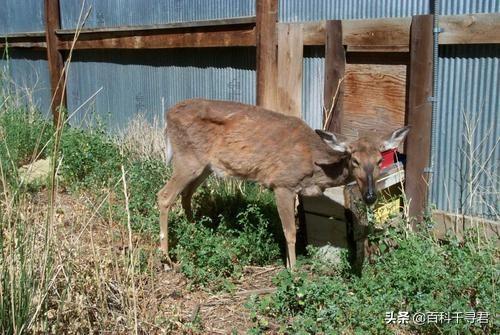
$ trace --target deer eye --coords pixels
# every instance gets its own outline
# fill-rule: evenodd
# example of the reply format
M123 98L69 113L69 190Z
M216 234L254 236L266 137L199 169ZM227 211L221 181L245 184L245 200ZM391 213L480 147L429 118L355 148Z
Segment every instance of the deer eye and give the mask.
M360 164L358 160L354 158L352 160L352 165L356 167L358 167Z

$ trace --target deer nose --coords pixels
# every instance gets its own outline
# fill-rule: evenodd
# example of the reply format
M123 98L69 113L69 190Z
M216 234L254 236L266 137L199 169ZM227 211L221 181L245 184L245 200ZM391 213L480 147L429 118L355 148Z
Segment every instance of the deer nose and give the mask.
M367 205L373 205L377 199L377 197L376 193L369 191L371 192L367 192L364 197L364 200Z

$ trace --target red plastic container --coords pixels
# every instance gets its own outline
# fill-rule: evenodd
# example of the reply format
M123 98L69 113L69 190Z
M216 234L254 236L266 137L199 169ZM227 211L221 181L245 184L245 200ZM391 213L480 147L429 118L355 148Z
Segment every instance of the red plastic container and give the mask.
M383 169L390 166L395 163L395 159L397 148L393 148L385 151L381 151L382 157L381 169Z

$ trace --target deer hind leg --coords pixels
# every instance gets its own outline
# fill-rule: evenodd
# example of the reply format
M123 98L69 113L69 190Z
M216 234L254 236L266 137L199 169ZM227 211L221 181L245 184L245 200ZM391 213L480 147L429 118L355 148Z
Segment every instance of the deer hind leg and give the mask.
M296 261L295 245L296 241L295 211L295 193L289 189L283 188L276 188L274 191L276 199L277 207L280 218L284 232L285 237L287 244L287 266L289 269L293 269L295 265Z
M168 214L177 197L186 187L200 176L204 169L203 167L191 168L182 166L182 167L174 168L174 173L170 179L163 188L159 191L157 195L160 212L160 248L168 257Z
M201 174L201 175L187 185L184 189L182 193L182 206L188 221L193 222L194 219L192 210L191 201L193 195L196 190L205 180L210 174L209 169L205 169Z

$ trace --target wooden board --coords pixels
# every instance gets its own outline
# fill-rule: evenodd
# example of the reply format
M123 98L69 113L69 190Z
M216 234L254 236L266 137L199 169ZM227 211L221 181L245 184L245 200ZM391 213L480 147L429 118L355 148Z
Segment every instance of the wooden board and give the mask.
M130 35L119 36L115 33L110 32L97 34L93 33L89 33L81 34L79 40L76 42L75 49L104 49L108 48L121 49L147 49L183 48L244 46L255 46L255 27L235 26L223 26L221 27L214 27L175 29L162 32L158 31L148 31L140 32L140 35L128 36ZM60 49L69 49L72 43L71 39L71 35L60 36L66 38L58 44Z
M500 13L488 13L486 14L478 14L451 16L440 17L439 24L443 30L439 35L439 44L465 44L500 43Z
M280 25L278 29L278 41L279 45L278 54L278 107L277 111L292 116L301 117L302 91L303 55L303 37L301 25L295 24L289 24L287 25Z
M406 195L410 205L409 212L410 217L421 218L426 207L427 191L427 177L425 170L429 165L429 159L431 147L432 105L428 98L432 96L432 69L433 33L432 16L428 15L413 16L411 32L409 78L407 120L411 128L406 141L406 152L407 156L406 171L406 183L405 187Z
M326 22L325 69L324 92L324 104L325 108L324 115L324 122L327 122L324 129L336 133L341 133L341 126L343 122L343 111L344 85L341 81L345 73L346 59L346 55L344 47L342 43L342 24L340 20L332 20Z
M348 46L348 51L409 51L409 41L411 17L406 18L391 18L360 20L342 20L343 30L343 43ZM467 44L490 43L500 43L500 13L480 13L476 14L439 16L439 26L444 30L439 36L439 44ZM304 32L304 45L325 45L325 21L303 22Z
M372 133L384 134L404 125L405 119L406 75L406 66L402 65L378 65L346 64L344 107L344 122L341 129L341 133L348 139L354 139L361 135Z
M58 49L58 39L55 32L56 29L60 28L59 0L45 0L45 19L47 56L51 86L52 100L51 106L52 110L54 124L57 125L60 118L60 107L66 107L66 91L64 87L65 81L63 74L64 63L63 60L62 55Z
M276 23L278 18L277 16L278 0L256 0L257 9L256 42L256 50L257 54L256 58L257 94L257 105L261 106L268 109L276 110L277 80L277 28Z

